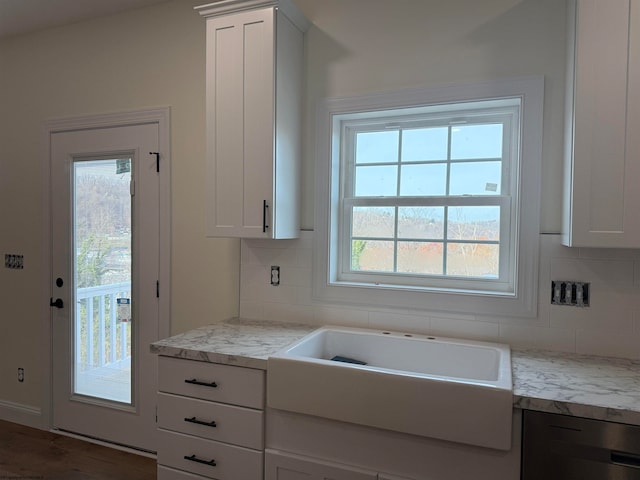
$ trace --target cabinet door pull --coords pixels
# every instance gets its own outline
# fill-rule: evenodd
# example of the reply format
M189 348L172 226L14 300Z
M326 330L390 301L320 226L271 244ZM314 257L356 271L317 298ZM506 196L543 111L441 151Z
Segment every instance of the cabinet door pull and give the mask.
M187 460L192 461L198 463L207 465L215 467L216 465L215 459L213 459L209 461L202 459L197 458L195 454L187 457L185 454L184 459Z
M213 388L217 388L217 384L214 382L206 382L198 381L198 380L194 378L195 379L185 379L185 383L196 385L205 386Z
M186 422L207 426L212 427L216 427L216 422L214 421L206 422L208 421L198 420L195 416L190 418L186 417L184 419L185 423Z
M263 232L264 234L269 226L268 224L267 226L267 216L268 208L267 200L263 200Z

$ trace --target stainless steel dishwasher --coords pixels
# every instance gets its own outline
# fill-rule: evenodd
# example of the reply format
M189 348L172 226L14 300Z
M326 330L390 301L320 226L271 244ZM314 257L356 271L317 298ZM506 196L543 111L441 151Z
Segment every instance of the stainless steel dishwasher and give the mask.
M640 427L602 421L525 410L523 416L523 439L522 480L640 480Z

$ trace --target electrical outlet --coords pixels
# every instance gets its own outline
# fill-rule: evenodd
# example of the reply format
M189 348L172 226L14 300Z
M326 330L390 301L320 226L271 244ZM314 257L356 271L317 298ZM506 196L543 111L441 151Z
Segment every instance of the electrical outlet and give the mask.
M18 372L17 376L18 382L22 383L24 380L25 375L24 372L24 368L18 368Z
M5 254L5 268L12 269L23 269L24 267L23 259L23 255L13 254Z
M271 266L271 285L274 286L278 286L280 283L280 267L278 266Z

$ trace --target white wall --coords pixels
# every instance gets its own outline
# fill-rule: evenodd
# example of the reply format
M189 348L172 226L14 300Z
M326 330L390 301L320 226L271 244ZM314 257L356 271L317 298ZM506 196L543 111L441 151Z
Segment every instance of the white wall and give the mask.
M315 136L315 118L318 102L327 97L349 96L396 89L535 75L545 75L545 97L541 232L560 232L561 223L562 141L565 64L565 1L558 0L294 0L314 24L306 35L307 68L306 73L307 82L305 154L303 166L302 228L313 229L313 211Z
M541 233L559 233L561 222L562 143L565 64L565 2L556 0L396 0L295 0L314 25L306 36L307 70L306 127L303 188L303 228L313 231L316 109L322 98L354 95L396 89L533 75L545 75L545 87ZM611 251L594 249L571 249L561 246L559 235L540 235L539 297L537 317L529 319L468 315L430 310L428 304L419 310L388 310L361 305L327 305L312 301L311 284L313 232L307 231L300 240L271 243L247 240L242 242L241 295L240 314L247 317L310 323L318 325L335 324L400 330L506 342L516 346L635 358L640 358L640 250ZM583 308L550 305L551 279L591 282L591 307ZM280 265L282 282L278 287L270 286L269 265Z
M514 347L531 348L640 359L640 250L577 249L561 246L561 235L540 235L539 288L538 311L536 318L516 318L462 314L432 310L427 304L420 310L377 308L365 305L332 305L315 303L312 298L312 282L313 232L304 232L300 239L275 242L260 240L242 240L242 254L240 315L244 317L321 325L329 324L400 331L507 343ZM579 280L591 283L590 308L551 305L551 280ZM280 265L281 285L270 286L270 265Z
M0 412L4 403L41 407L43 393L40 388L49 361L40 354L45 322L49 322L44 277L47 245L42 242L42 228L48 213L44 205L43 175L44 149L42 142L42 122L48 119L80 115L125 111L158 106L171 106L172 178L172 329L175 333L236 315L238 310L239 244L237 240L205 238L204 162L205 150L205 21L192 9L197 0L177 0L151 7L0 41L0 216L3 220L0 237L0 253L24 254L25 270L0 269ZM26 381L20 385L17 381L17 367L25 367Z

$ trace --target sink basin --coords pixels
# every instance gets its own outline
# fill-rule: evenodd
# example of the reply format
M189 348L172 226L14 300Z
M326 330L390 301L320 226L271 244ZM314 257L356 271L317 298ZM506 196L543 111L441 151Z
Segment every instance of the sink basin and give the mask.
M326 327L317 330L268 359L267 403L271 408L295 412L433 438L503 450L511 449L512 388L510 349L508 345L393 332L341 327Z

